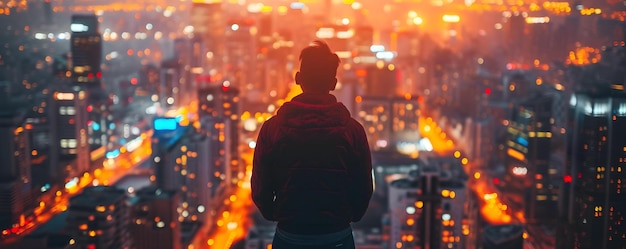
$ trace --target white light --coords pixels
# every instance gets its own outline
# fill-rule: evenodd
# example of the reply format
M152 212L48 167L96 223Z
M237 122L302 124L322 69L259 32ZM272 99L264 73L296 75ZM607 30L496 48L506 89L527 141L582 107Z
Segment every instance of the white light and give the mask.
M166 224L162 221L160 221L155 225L159 228L163 228L165 225Z
M159 159L161 158L157 156L154 158L154 162L157 163L159 163L161 159Z
M512 172L513 174L518 176L522 176L526 175L528 171L526 167L514 167L512 170Z
M248 144L249 148L254 149L256 146L256 142L254 141L250 141Z
M57 39L62 40L66 39L68 37L66 33L60 33L57 35Z
M133 193L135 191L133 187L131 185L129 188L128 186L127 192L129 193Z
M174 98L172 97L168 97L167 99L167 103L170 104L170 105L174 103Z
M214 100L214 96L212 94L208 94L206 97L206 100L209 101L213 101Z
M570 99L569 103L571 107L575 107L577 103L577 100L576 95L572 95Z
M388 143L386 140L377 140L376 143L377 146L382 148L387 147Z
M362 4L359 2L355 2L353 3L352 3L351 7L353 8L351 9L358 10L362 8Z
M247 11L251 13L257 13L261 12L262 7L263 9L263 4L261 3L257 3L255 4L249 4L247 7Z
M43 33L36 33L35 35L35 39L42 40L47 38L47 35Z
M153 26L151 23L147 23L149 24L146 24L146 29L148 30L152 30Z
M606 115L609 111L609 104L606 102L595 102L593 106L593 115L596 116L601 116Z
M194 27L190 25L186 26L185 26L183 30L183 33L186 35L188 35L194 32Z
M231 26L231 30L236 31L239 29L239 25L237 24L232 24Z
M166 17L170 17L172 15L172 11L168 9L166 9L163 13L164 16Z
M336 37L340 39L345 39L352 38L354 35L354 30L351 29L347 31L340 31L336 33Z
M626 114L626 103L620 103L617 111L617 115L620 116L625 116Z
M379 52L381 52L385 50L385 47L382 45L371 45L370 47L370 51L374 53Z
M205 211L205 207L203 205L199 205L197 208L198 213L204 213Z
M187 217L189 216L189 212L186 210L184 210L181 214L182 216L186 218Z
M409 214L414 214L416 210L415 207L411 206L408 206L406 209L406 213Z
M243 123L243 129L247 131L255 131L258 127L256 119L252 118L248 118L250 119L246 119Z
M127 40L130 38L130 33L127 32L123 32L121 35L122 39Z
M445 220L446 221L451 219L451 215L447 213L444 213L442 216L442 220Z
M77 23L72 23L70 27L70 30L73 32L87 32L89 30L89 26L83 24Z
M384 60L390 60L394 58L395 56L395 52L387 51L376 52L376 58Z
M316 37L322 39L328 39L334 37L335 33L335 32L334 28L330 28L326 27L328 28L319 28L316 33Z
M238 226L239 225L235 222L229 222L227 226L228 230L233 230L237 228Z
M347 18L343 18L341 21L341 22L343 25L347 25L350 24L350 20Z

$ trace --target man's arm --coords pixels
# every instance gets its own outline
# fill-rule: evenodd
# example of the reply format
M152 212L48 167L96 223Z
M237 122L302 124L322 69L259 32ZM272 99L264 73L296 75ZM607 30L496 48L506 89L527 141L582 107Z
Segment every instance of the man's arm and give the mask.
M351 190L353 217L353 222L360 221L366 211L373 192L372 167L371 155L366 135L362 126L357 121L353 121L356 123L355 128L355 138L354 142L355 150L355 163L352 167L351 175L352 179Z
M261 128L258 135L254 152L252 175L251 176L251 188L253 201L265 219L269 220L273 220L274 200L274 191L272 188L272 182L270 170L271 164L269 164L271 145L267 143L268 134L267 127L267 121Z

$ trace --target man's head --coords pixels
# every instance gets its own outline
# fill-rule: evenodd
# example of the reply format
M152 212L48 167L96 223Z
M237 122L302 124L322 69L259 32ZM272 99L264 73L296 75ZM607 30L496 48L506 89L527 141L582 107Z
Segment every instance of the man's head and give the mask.
M338 56L334 53L333 53L325 42L319 40L315 40L305 48L301 52L299 59L301 63L300 66L300 71L296 73L295 79L297 84L301 86L304 92L325 93L334 90L337 82L336 76L337 70L340 60Z

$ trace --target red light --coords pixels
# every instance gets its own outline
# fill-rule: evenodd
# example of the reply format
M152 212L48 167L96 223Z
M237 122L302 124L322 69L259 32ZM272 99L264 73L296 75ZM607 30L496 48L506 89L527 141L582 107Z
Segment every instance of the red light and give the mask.
M228 92L229 87L227 86L223 86L221 87L222 91L226 92L227 90Z
M564 183L571 183L572 181L573 180L571 175L565 175L563 181L564 179Z
M93 106L92 105L88 105L86 109L88 112L92 112L93 110Z
M19 228L17 227L12 227L10 232L13 233L17 233L19 230Z
M92 79L94 77L93 73L89 73L87 77L90 79Z
M75 125L75 121L72 117L71 119L69 119L68 123L73 125L74 123Z
M92 125L93 121L92 120L88 120L87 125L90 126Z
M490 87L486 87L485 89L485 93L486 95L490 95L491 93L491 88Z
M497 178L493 178L493 183L496 185L498 185L500 182L499 178L495 177Z
M578 173L577 177L580 179L582 178L582 173Z
M97 72L96 75L97 78L101 78L102 77L102 73L101 72Z
M138 82L137 78L132 78L130 82L132 85L136 85Z
M87 244L87 249L96 249L96 248L95 244L89 244L88 246Z
M130 56L132 56L134 52L132 49L128 49L127 51L127 55Z

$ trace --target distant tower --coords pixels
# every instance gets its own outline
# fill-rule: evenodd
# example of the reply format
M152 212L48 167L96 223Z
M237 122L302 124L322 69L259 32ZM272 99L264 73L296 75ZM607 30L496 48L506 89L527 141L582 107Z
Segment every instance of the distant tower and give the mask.
M626 175L626 112L626 93L614 89L624 89L622 85L613 85L614 88L592 93L586 92L574 93L570 100L571 112L570 123L574 126L567 129L571 136L569 142L568 161L564 178L564 194L561 212L565 215L566 223L564 227L565 236L557 236L564 241L557 241L561 248L596 248L600 249L623 248L626 243L626 225L624 221L626 214L626 196L623 192Z
M76 84L86 87L95 87L100 88L100 79L102 75L100 66L102 57L102 38L99 32L98 17L94 14L89 15L73 15L71 22L71 43L72 63L71 67L72 78Z

